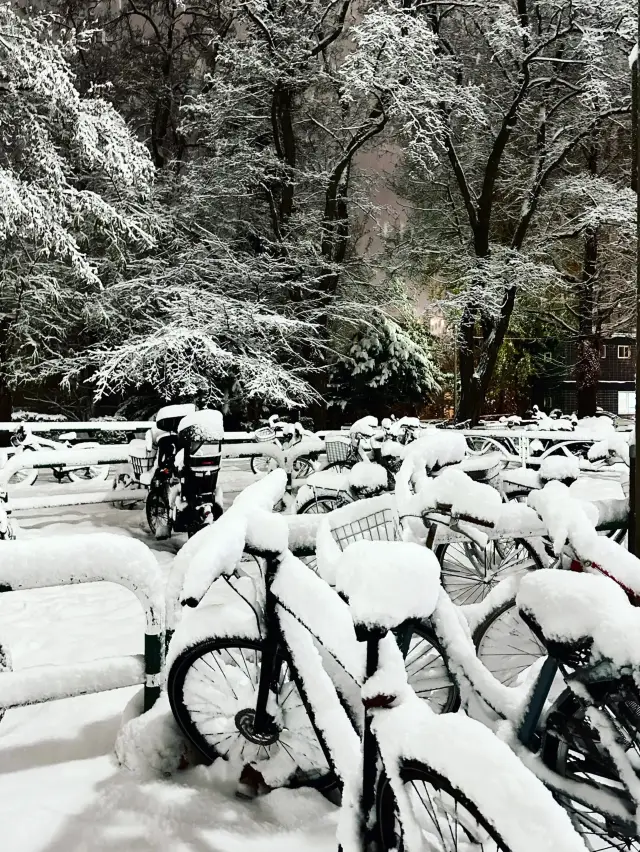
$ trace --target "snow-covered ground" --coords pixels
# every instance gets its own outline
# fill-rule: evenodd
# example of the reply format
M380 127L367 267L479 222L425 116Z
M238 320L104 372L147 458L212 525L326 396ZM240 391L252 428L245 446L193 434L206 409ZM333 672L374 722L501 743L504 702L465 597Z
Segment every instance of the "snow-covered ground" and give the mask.
M143 780L118 766L112 751L122 712L138 690L132 688L7 711L0 724L0 845L2 852L95 852L159 850L169 852L324 852L334 851L337 810L313 790L277 790L252 802L235 799L235 779L225 778L225 764L193 768L168 779ZM11 651L14 668L92 659L105 656L143 652L143 616L138 602L129 591L109 583L95 584L0 594L0 639ZM184 537L160 543L150 539L141 510L119 510L107 505L37 511L17 518L22 538L101 530L140 538L155 551L160 565L167 571ZM222 475L227 502L254 479L246 462L225 463ZM41 484L34 487L59 493L70 485Z

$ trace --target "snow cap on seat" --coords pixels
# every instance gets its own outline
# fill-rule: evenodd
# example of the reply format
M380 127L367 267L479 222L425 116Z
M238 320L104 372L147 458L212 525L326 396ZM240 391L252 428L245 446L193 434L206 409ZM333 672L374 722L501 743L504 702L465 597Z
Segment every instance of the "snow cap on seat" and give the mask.
M433 552L414 543L360 540L349 545L341 555L337 564L336 579L336 588L347 596L355 623L371 628L393 629L411 618L428 618L434 610L440 590L440 566Z

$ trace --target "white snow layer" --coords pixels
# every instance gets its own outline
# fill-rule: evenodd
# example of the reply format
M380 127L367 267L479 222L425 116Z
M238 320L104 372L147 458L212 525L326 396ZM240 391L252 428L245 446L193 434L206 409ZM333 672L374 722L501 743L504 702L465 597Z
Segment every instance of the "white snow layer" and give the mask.
M191 429L197 439L206 442L216 442L224 440L224 427L223 416L220 411L211 409L206 409L199 411L195 411L183 417L178 426L179 433L187 429Z
M542 460L539 471L540 479L544 482L555 480L577 480L580 474L580 468L579 459L574 456L552 455Z
M391 770L391 781L403 815L407 815L407 825L413 829L405 839L408 852L416 852L425 848L417 825L411 820L412 808L406 791L399 777L400 761L405 758L422 760L428 767L448 778L454 787L462 791L495 827L509 848L523 852L585 852L584 843L575 832L567 814L554 800L551 794L508 747L480 723L459 714L435 715L424 702L413 696L390 710L375 711L374 723L385 765Z
M354 622L370 628L394 629L410 618L428 618L434 609L440 590L440 566L434 553L418 544L401 542L370 541L365 539L349 544L341 556L336 570L336 584L339 591L346 595Z
M607 577L563 571L540 571L524 576L518 592L517 601L520 609L534 618L547 639L574 644L593 639L592 654L595 659L609 660L616 666L632 666L637 669L640 659L640 610L630 605L623 589Z
M362 461L355 464L348 473L349 485L360 492L369 493L374 493L387 487L388 479L387 471L380 465L374 463Z

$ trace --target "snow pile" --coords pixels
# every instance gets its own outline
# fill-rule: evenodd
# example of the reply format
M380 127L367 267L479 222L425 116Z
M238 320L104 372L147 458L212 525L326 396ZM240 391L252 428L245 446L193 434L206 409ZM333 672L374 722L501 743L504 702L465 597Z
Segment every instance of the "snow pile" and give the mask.
M357 462L348 473L349 486L360 494L366 495L373 495L387 488L388 482L388 478L387 471L381 466L377 464L369 462Z
M598 435L606 438L616 431L613 421L608 417L586 417L578 420L576 426L576 431L588 433L592 436Z
M533 573L523 578L516 598L519 608L534 619L547 639L569 644L578 644L592 641L592 658L611 661L615 667L632 666L636 669L640 664L640 611L630 605L623 589L609 579L598 575L558 571L542 571Z
M565 481L578 479L580 472L580 467L578 458L574 456L556 455L552 455L542 460L539 471L541 482L548 482L554 480Z
M617 458L624 463L629 464L629 442L627 437L622 433L612 432L602 440L595 443L589 448L588 454L588 458L591 462L602 460L614 460Z
M151 778L158 774L166 776L174 773L193 760L191 746L187 742L178 727L173 716L166 693L162 694L152 709L142 715L142 693L136 695L125 712L122 725L118 733L115 744L116 758L123 767L146 778Z
M182 418L178 426L178 433L184 432L188 430L193 440L208 443L215 443L224 440L224 429L223 416L220 411L211 409L206 409L199 411L195 411Z
M421 516L433 511L448 512L454 517L490 526L495 525L502 511L503 505L499 492L488 485L476 482L460 469L447 469L434 479L424 478L421 489L412 495L400 489L400 493L404 498L398 497L398 505L402 515Z
M404 457L406 450L405 446L393 440L386 440L381 447L381 456L384 458L390 458L401 459Z
M535 510L527 504L512 501L501 505L500 512L495 523L494 529L502 533L507 533L516 536L529 537L534 530L538 535L543 534L545 530Z
M598 521L598 513L596 508L590 503L573 498L567 486L557 481L551 481L542 489L531 493L528 497L527 502L538 514L545 524L553 545L554 553L559 554L568 540L573 540L591 533L596 536L595 527Z
M466 456L467 448L465 436L458 431L430 430L427 434L423 435L410 445L406 451L405 460L411 463L416 470L421 467L426 471L431 472L452 464L460 462Z
M375 417L370 415L361 418L352 424L349 431L351 435L360 436L371 437L378 428L378 419Z
M355 624L371 628L393 629L411 618L428 618L434 609L440 590L440 567L434 552L412 543L360 540L349 545L342 554L337 567L336 584L339 591L346 595Z

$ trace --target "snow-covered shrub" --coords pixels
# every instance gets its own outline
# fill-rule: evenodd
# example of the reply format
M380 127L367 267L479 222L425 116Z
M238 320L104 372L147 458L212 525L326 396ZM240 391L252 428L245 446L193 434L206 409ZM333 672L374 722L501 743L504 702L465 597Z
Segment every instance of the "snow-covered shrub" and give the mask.
M438 389L440 376L431 352L429 335L418 322L402 326L390 318L379 316L370 324L361 326L353 338L345 355L341 356L333 368L329 387L330 404L355 413L371 411L382 412L396 408L420 410L428 400L431 393Z

